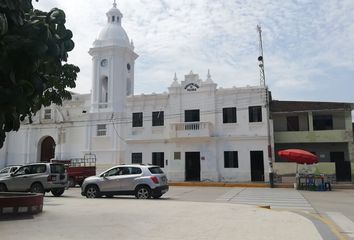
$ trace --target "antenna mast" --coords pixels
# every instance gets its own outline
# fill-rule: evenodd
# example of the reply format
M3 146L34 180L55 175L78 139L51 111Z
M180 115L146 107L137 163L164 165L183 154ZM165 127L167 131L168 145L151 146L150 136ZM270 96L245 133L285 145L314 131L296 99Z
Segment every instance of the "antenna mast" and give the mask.
M259 54L258 61L260 69L260 86L265 86L265 80L264 63L263 53L262 36L262 31L260 25L257 25L257 30L259 34Z

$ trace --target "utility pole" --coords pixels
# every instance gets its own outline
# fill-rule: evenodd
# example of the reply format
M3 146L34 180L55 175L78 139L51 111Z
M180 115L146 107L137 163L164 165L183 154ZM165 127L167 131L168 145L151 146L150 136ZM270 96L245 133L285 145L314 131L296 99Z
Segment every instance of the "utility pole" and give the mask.
M259 36L259 54L258 61L260 69L260 86L265 86L265 80L264 63L263 52L262 35L262 31L260 25L257 25L257 29Z
M258 62L260 70L260 86L265 88L266 106L265 106L267 114L267 125L268 153L269 173L269 179L270 187L273 188L274 186L274 174L273 170L272 151L271 137L270 120L270 98L268 88L265 83L264 59L263 54L262 33L262 31L260 25L257 25L257 31L259 35L259 53Z

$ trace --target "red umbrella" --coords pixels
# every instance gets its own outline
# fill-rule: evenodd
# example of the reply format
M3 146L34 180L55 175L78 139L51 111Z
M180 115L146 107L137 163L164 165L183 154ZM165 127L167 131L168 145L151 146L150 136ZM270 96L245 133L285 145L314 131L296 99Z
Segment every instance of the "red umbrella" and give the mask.
M297 163L296 166L296 177L298 180L298 186L300 186L300 179L298 176L298 164L311 164L318 163L319 161L318 157L310 152L304 150L298 149L286 149L288 150L284 150L278 151L278 155L283 158L287 159L289 162L293 162Z
M311 164L318 163L319 161L318 157L310 152L304 150L298 149L286 149L288 150L284 150L278 151L278 155L283 158L288 160L290 162L294 162L300 164Z

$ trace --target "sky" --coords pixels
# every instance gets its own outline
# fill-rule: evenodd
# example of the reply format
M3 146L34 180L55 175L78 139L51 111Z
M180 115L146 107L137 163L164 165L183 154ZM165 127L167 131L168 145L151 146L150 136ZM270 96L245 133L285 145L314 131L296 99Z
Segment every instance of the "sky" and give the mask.
M117 0L117 6L123 15L122 24L128 35L134 42L135 50L139 56L135 64L135 94L165 92L172 82L175 71L179 81L184 80L184 75L188 74L191 70L205 80L209 68L214 82L223 88L260 85L258 61L259 51L259 40L256 28L258 23L262 28L266 84L272 92L273 99L282 100L315 101L354 102L354 0L177 0ZM73 31L75 47L69 54L69 62L79 66L81 70L77 80L77 87L72 91L80 93L89 93L91 89L91 57L87 52L107 21L105 14L112 6L113 0L41 0L37 3L33 0L34 8L47 11L55 7L65 10L67 20L66 27Z

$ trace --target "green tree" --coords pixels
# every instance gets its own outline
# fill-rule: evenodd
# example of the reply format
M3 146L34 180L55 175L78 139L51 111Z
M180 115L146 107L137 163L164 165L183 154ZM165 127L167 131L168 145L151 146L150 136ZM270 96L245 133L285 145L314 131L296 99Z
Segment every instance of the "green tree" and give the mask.
M74 47L74 43L72 40L72 32L65 27L65 14L62 10L55 8L48 12L39 11L33 8L32 0L0 0L0 149L5 141L5 133L11 131L17 131L20 126L20 122L27 118L32 122L32 116L43 106L48 106L52 103L61 105L63 100L67 99L71 99L71 94L65 88L74 88L77 74L80 70L77 66L63 63L67 61L68 54Z

